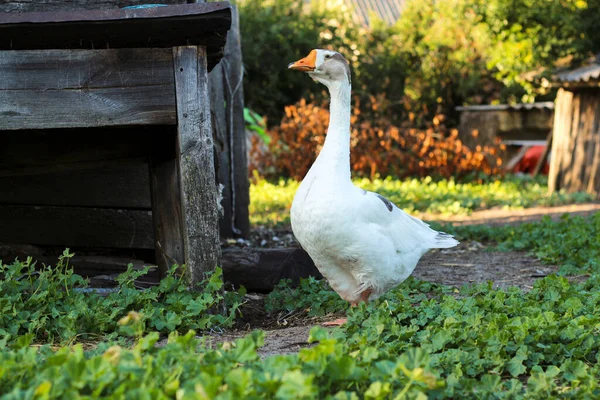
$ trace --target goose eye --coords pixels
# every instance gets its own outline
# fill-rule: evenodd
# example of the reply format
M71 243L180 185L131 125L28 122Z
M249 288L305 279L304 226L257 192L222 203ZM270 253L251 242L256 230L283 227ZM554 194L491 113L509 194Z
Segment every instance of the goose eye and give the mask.
M326 59L330 59L331 57L331 55L329 54L327 54L323 57Z

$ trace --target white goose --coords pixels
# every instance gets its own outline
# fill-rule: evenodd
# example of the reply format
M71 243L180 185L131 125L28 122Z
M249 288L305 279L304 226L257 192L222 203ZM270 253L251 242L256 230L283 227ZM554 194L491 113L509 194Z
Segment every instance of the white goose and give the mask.
M433 230L425 223L401 210L381 195L358 188L351 182L350 161L351 81L349 64L341 54L333 51L318 49L311 51L307 57L290 64L287 68L307 72L311 78L325 85L330 92L330 119L325 142L320 153L296 192L291 209L291 222L294 235L334 290L344 299L353 305L375 299L408 278L423 254L431 248L451 248L459 243L451 235Z

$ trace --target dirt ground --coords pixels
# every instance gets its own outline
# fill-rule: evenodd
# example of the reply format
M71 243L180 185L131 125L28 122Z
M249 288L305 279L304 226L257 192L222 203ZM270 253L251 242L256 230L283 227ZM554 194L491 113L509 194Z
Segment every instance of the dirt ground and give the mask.
M517 286L524 290L531 289L534 281L556 271L557 267L544 265L534 257L524 252L498 252L488 251L483 244L475 241L467 241L454 248L428 251L422 258L412 275L418 279L458 287L466 283L480 283L492 281L495 287L504 287ZM259 354L263 357L275 354L285 354L294 353L309 346L306 342L311 328L315 325L338 318L341 315L333 315L322 318L306 318L302 312L288 315L268 315L264 310L264 295L251 293L246 296L246 303L241 310L244 316L237 330L209 335L215 344L236 339L255 329L263 329L266 335L265 346L260 349ZM556 219L565 213L588 215L600 210L600 203L585 204L555 207L541 207L517 211L499 210L490 210L475 212L469 216L457 217L445 220L458 224L481 224L500 225L536 221L546 214ZM257 246L288 245L294 240L289 232L283 231L260 230L254 232L252 242ZM586 277L574 277L576 281ZM431 221L437 218L423 218Z

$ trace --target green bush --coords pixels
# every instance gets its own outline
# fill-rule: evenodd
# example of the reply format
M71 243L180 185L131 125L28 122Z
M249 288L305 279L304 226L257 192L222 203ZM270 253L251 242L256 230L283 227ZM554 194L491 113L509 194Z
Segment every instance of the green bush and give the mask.
M409 112L424 119L414 121L420 127L438 112L453 118L456 105L487 103L497 101L530 101L548 90L523 78L526 72L545 69L547 76L558 60L577 62L600 50L600 35L597 22L600 5L599 0L552 0L540 2L533 0L407 0L399 21L393 27L376 20L368 30L358 25L344 1L310 0L238 0L246 77L244 87L247 106L268 117L270 124L278 124L284 108L313 93L319 102L323 88L301 74L287 71L288 63L306 55L312 48L331 48L340 51L350 60L353 72L353 90L361 98L381 94L390 100L389 113L397 119L394 123L409 119Z
M351 19L351 13L342 0L332 1L315 0L308 3L303 0L237 0L237 4L240 12L240 27L245 74L244 79L244 93L246 105L258 113L267 117L270 122L278 123L286 105L293 104L310 90L320 92L320 88L303 74L287 71L287 64L306 56L312 49L319 47L329 47L337 49L347 56L351 55L358 37L358 31Z

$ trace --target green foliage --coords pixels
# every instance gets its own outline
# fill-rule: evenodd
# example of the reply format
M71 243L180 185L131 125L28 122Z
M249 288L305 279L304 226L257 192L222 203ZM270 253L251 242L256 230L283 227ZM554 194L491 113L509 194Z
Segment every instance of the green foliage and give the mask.
M270 143L270 138L266 132L266 124L264 118L258 114L248 108L244 108L243 112L245 124L246 129L256 133L267 145Z
M222 274L220 268L201 283L202 291L190 291L177 266L173 267L159 285L141 291L134 287L134 280L148 272L148 268L138 272L130 268L118 277L119 287L105 297L92 292L84 292L89 282L74 273L67 263L73 255L66 250L60 258L56 266L37 268L30 257L25 261L16 261L11 264L0 264L0 337L9 341L27 333L37 342L64 343L76 340L95 339L105 336L115 337L119 331L118 321L132 311L140 314L134 318L139 319L136 333L154 331L165 333L177 330L186 331L190 329L203 330L221 326L231 326L240 300L230 296L228 313L224 315L210 311L223 301L222 286Z
M281 280L269 294L266 299L265 309L270 312L277 311L285 311L289 312L297 310L306 310L308 316L322 316L342 310L347 306L347 302L340 298L340 296L331 289L325 280L320 280L310 277L310 278L301 280L299 287L291 287L289 280Z
M349 323L343 336L350 347L360 349L374 348L379 355L401 354L415 347L429 355L429 367L445 381L445 387L434 398L470 398L474 392L481 398L550 398L561 393L574 398L595 397L600 394L598 386L600 350L600 341L595 333L600 319L595 310L600 304L600 294L596 289L598 277L582 285L570 285L566 279L550 276L535 283L533 290L525 294L516 288L505 290L493 290L490 284L464 287L457 293L459 297L445 296L440 299L423 301L416 305L400 292L394 291L376 306L363 307L349 314Z
M486 66L487 55L492 39L488 28L477 9L487 3L479 0L446 0L442 1L430 0L414 0L408 1L397 24L391 28L398 49L409 61L405 94L410 98L414 108L427 107L433 112L439 106L444 114L452 114L454 105L488 102L498 97L499 86Z
M38 350L27 346L27 340L0 354L0 393L6 393L3 399L29 398L38 396L50 399L75 398L82 396L109 398L245 399L273 398L280 399L358 399L357 394L362 394L371 399L384 399L394 394L404 398L423 398L421 394L442 385L427 369L428 356L416 349L398 357L381 357L375 368L371 368L374 354L373 348L364 353L352 354L349 347L337 340L330 338L324 330L314 329L311 340L320 342L312 348L301 350L298 355L276 356L261 361L255 350L263 344L264 336L263 332L255 332L233 343L227 343L214 351L205 347L190 333L183 336L171 334L166 347L156 348L157 334L151 334L143 338L131 349L115 346L92 353L85 353L79 345L54 352L47 347Z
M506 176L503 180L491 179L481 184L474 182L457 183L453 179L434 181L430 178L401 180L395 180L389 177L385 179L358 179L354 181L356 185L366 190L374 191L385 196L405 211L414 214L422 213L437 214L467 214L473 211L498 207L517 209L538 206L548 206L591 201L593 196L583 193L571 193L561 192L549 194L543 178L536 179ZM260 179L256 179L250 188L250 217L253 224L275 225L289 222L289 209L299 183L293 180L279 180L276 184Z
M293 355L260 358L256 351L263 343L264 333L255 332L240 340L213 349L194 338L194 332L181 336L173 332L166 347L155 347L159 334L153 333L139 338L131 349L102 343L95 351L86 352L78 345L54 351L47 346L41 348L29 347L33 335L21 336L10 345L0 341L0 391L6 399L40 396L51 399L81 397L122 398L126 397L228 399L246 398L315 399L397 399L506 398L597 398L600 394L600 340L598 335L600 294L596 289L600 282L597 276L580 285L570 285L566 279L551 275L537 282L531 292L525 293L517 289L493 290L490 284L464 287L448 296L448 289L426 287L414 280L368 306L363 304L348 311L348 325L330 333L321 328L313 328L309 340L318 343ZM322 289L315 281L302 290L313 286L317 294ZM429 299L422 293L431 290L434 297Z
M247 106L276 123L283 114L284 106L294 103L306 94L309 88L317 88L316 84L302 74L289 72L286 65L307 55L309 51L317 47L330 47L338 49L346 55L351 55L358 34L351 20L350 12L341 0L333 1L314 0L308 3L302 0L236 0L240 15L240 28L245 69L244 90L245 102Z
M527 91L526 101L541 89L525 79L522 74L539 68L546 68L544 76L550 76L555 64L561 59L567 59L576 64L594 53L600 51L600 40L596 16L600 10L600 3L596 0L552 0L541 2L534 0L497 0L490 2L483 2L478 9L493 38L493 42L489 50L488 67L496 72L496 77L506 85L507 90L513 90L520 84Z
M267 297L265 306L267 311L271 312L276 311L284 311L289 312L301 310L305 310L308 317L317 316L322 316L342 311L348 307L348 303L330 288L326 280L318 280L311 277L306 279L302 279L300 283L297 287L291 287L289 280L282 280ZM413 301L422 301L432 296L438 296L449 291L449 288L433 283L422 281L409 277L404 283L395 290L402 292L402 296L411 297ZM400 296L397 291L396 296Z
M597 20L600 4L597 0L430 0L410 0L404 5L401 17L395 25L389 27L377 19L368 30L352 20L352 11L345 6L350 2L315 0L239 0L243 55L247 73L244 85L246 104L256 111L269 117L270 123L278 123L285 106L293 104L311 92L319 97L322 89L302 74L289 72L285 67L288 63L306 55L312 48L330 48L341 51L352 63L354 92L362 98L372 95L385 95L390 101L389 114L406 121L407 111L419 115L423 110L425 119L416 122L418 127L435 113L439 112L452 116L456 105L512 101L533 101L536 95L543 95L547 89L524 78L526 72L545 69L546 76L554 69L554 64L561 59L577 62L600 50L600 35Z

